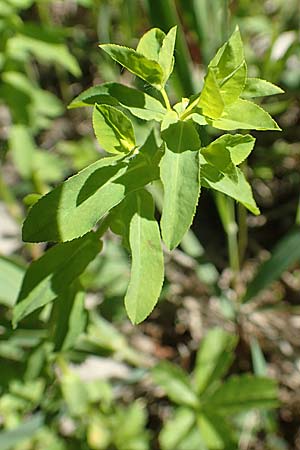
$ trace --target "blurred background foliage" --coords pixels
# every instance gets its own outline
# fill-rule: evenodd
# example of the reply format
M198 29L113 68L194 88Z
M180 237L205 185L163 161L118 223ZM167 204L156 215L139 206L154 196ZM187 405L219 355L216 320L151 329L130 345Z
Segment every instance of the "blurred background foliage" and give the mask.
M247 449L300 450L300 201L300 59L300 0L0 0L0 309L0 428L0 449L5 450L59 450L78 449L139 450ZM193 227L178 250L165 254L166 280L159 305L148 320L138 327L132 327L126 318L123 303L130 266L128 256L110 234L106 236L104 251L88 268L81 279L82 288L59 310L59 300L33 314L15 331L11 326L12 309L28 262L40 256L45 249L42 245L21 244L21 225L29 205L52 187L99 157L88 109L67 110L67 106L74 96L92 85L107 81L139 84L139 88L152 91L98 51L97 43L112 42L135 47L140 36L153 25L167 31L174 24L178 25L175 72L167 88L173 101L200 91L207 63L238 23L244 41L250 76L267 79L283 88L286 94L263 100L265 109L275 116L283 133L255 133L257 141L255 150L243 168L251 182L262 215L256 217L246 214L244 208L214 197L210 192L203 192ZM242 410L219 406L217 392L201 392L200 403L213 394L215 408L223 411L210 422L198 413L199 404L184 404L194 394L190 385L193 376L206 367L202 354L215 347L221 349L210 354L217 390L225 389L229 399L240 395L248 373L274 378L279 384L278 403L269 401L274 393L274 385L256 387L258 398L247 400ZM137 136L142 141L148 129L142 120L133 119ZM210 128L202 139L208 142L217 136ZM159 190L155 188L156 201L159 210ZM161 365L160 360L169 360L168 365Z

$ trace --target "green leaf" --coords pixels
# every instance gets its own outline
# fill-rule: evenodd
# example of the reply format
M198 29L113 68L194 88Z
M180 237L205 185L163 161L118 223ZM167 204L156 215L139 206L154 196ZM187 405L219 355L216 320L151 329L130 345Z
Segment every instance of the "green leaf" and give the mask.
M247 99L250 98L275 95L284 93L284 91L279 87L265 80L257 78L248 78L246 82L244 90L242 93L242 97Z
M103 50L113 59L126 68L132 73L146 81L150 84L158 88L162 87L163 77L163 72L159 64L155 61L147 58L143 55L130 48L114 44L103 44L98 46Z
M233 437L232 428L228 426L224 420L224 418L219 416L215 410L214 413L210 415L206 414L200 414L198 417L198 426L202 437L206 444L209 449L219 450L232 449L236 448L236 444Z
M231 169L231 163L238 165L244 161L249 155L254 147L255 139L250 135L243 135L237 134L233 135L229 134L225 134L220 137L207 146L201 149L201 152L204 156L207 162L219 169L221 171L225 173L229 166Z
M164 425L160 433L159 438L160 445L162 450L172 450L178 447L180 443L189 433L195 422L195 413L190 409L182 407L176 409L174 415Z
M222 114L225 106L223 101L217 80L216 75L216 70L210 67L207 74L205 78L204 85L200 97L199 102L199 106L202 110L202 114L212 119L218 119Z
M220 81L224 81L226 78L231 76L233 72L243 64L244 60L244 52L243 43L241 39L240 33L238 27L233 33L229 39L218 51L214 58L210 61L209 67L212 67L216 69L216 78Z
M25 270L21 267L12 261L4 257L0 257L0 287L1 285L0 294L0 303L7 306L12 307L15 303L17 299L19 290L21 286Z
M125 298L125 305L127 313L132 323L137 324L144 320L151 312L156 304L161 290L164 277L164 264L160 238L159 228L154 216L154 203L150 194L144 190L140 190L128 196L124 203L124 214L128 215L129 229L129 242L132 258L130 281L128 287Z
M166 119L162 126L162 137L166 146L165 153L162 159L160 167L160 174L164 189L164 196L161 220L162 237L165 243L170 250L174 248L178 245L191 224L195 213L200 191L199 151L201 144L197 133L191 122L177 121L174 115L170 124Z
M215 167L210 164L206 164L205 158L200 154L201 178L201 185L216 190L225 194L241 203L254 214L259 214L259 210L253 197L250 185L248 184L242 171L238 168L233 167L232 173L228 174L223 174Z
M204 411L212 412L216 411L220 414L232 414L253 409L262 409L275 408L278 404L278 393L276 381L271 379L262 377L257 377L250 375L242 375L240 376L232 376L211 395L207 398L205 403L203 406Z
M23 240L31 242L50 241L67 241L79 237L91 230L104 215L123 200L127 194L146 185L151 181L159 177L158 165L161 155L154 138L151 133L146 142L140 150L140 154L126 162L118 156L104 158L92 164L44 196L30 209L23 226Z
M91 87L74 99L69 106L70 109L79 107L95 105L95 103L102 104L109 104L115 106L121 106L129 110L135 116L144 120L152 120L161 121L166 113L167 111L161 103L161 102L149 95L136 89L116 83L104 83L104 84Z
M86 324L87 318L84 302L85 294L77 280L67 290L65 294L58 297L53 305L52 316L53 329L52 331L53 339L55 346L54 351L65 351L74 346L79 336L84 330Z
M243 302L247 302L253 298L270 285L274 281L279 278L281 274L291 266L291 265L300 260L300 231L298 227L297 229L284 236L273 249L271 258L265 262L260 266L256 275L248 286L246 293L243 299Z
M225 107L222 116L212 121L212 126L224 130L246 129L248 130L252 129L259 130L280 130L280 128L270 115L259 106L256 104L239 98L237 101Z
M94 259L101 249L101 244L96 235L92 231L86 235L73 241L56 245L49 250L39 259L33 262L29 267L26 272L16 305L13 312L13 324L14 326L23 318L32 312L52 301L57 297L65 292L69 284L79 276L85 269L90 262Z
M159 62L159 56L160 52L165 36L166 36L164 32L158 28L152 28L145 33L141 38L136 49L136 51L144 56L149 59L154 61Z
M35 414L30 418L22 424L14 428L7 431L0 431L0 446L1 450L14 450L17 445L28 439L28 440L33 438L36 432L40 430L43 425L44 420L42 414Z
M221 81L219 85L220 87L220 92L225 105L228 105L235 102L240 96L244 89L246 81L247 75L247 67L245 61L243 61L240 66L237 67L228 77Z
M12 126L10 130L9 143L10 149L14 164L18 171L21 176L26 179L30 178L32 175L33 167L33 163L35 155L36 149L34 141L32 137L28 128L20 124Z
M110 153L129 153L136 145L132 123L126 115L114 107L109 105L100 105L96 104L93 111L93 128L98 141L105 150Z
M196 393L194 392L189 379L185 372L179 367L166 361L161 363L160 363L153 369L152 373L154 382L163 388L169 398L176 403L180 405L185 405L193 408L197 408L199 402Z
M173 26L170 30L164 39L159 53L159 57L158 61L164 72L164 79L163 83L165 84L170 76L173 70L174 64L174 53L176 37L177 30L177 26Z
M196 365L194 371L194 382L198 393L200 394L220 379L225 374L233 360L234 356L233 351L235 347L237 340L235 336L226 332L220 328L215 328L209 331L201 343L201 346L197 354Z

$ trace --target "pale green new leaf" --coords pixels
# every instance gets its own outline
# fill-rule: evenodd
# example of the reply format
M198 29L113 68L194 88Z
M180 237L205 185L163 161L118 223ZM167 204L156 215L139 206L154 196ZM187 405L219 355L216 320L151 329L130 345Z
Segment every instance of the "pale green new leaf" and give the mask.
M242 375L240 376L232 376L211 395L207 398L203 408L204 410L212 413L216 411L220 414L231 414L252 409L266 409L276 407L278 404L278 391L276 381L269 378L257 377L250 375Z
M233 33L229 39L218 51L214 58L210 61L209 67L212 67L216 69L216 78L220 81L225 79L231 75L244 61L244 49L240 34L238 27Z
M177 26L173 26L170 30L164 39L159 53L159 57L158 61L164 72L164 85L173 71L174 61L174 52L176 37L177 30Z
M120 106L126 108L135 116L144 120L152 120L161 121L164 117L167 111L160 101L149 95L141 91L118 83L109 82L101 85L97 85L90 88L83 92L70 103L69 109L86 106L91 106L96 103L101 104L108 104L114 106Z
M39 259L31 263L25 274L21 289L13 313L13 322L14 326L23 318L32 312L52 301L66 290L69 284L73 282L85 269L90 262L94 259L101 249L101 244L96 235L92 231L86 235L73 241L56 245L49 250Z
M241 129L252 130L250 129L259 130L280 130L280 128L270 115L259 106L256 104L239 98L237 101L225 107L221 117L212 121L212 126L224 130L232 130Z
M202 114L212 119L218 119L222 114L225 106L223 101L218 83L216 77L216 70L210 67L207 74L205 78L204 85L201 93L199 102L199 106L202 110Z
M247 68L245 60L235 71L226 78L220 82L219 87L220 85L220 92L225 105L228 105L235 102L240 96L244 89L247 76Z
M232 167L232 173L228 174L224 174L215 167L210 164L206 164L205 158L201 154L200 158L201 174L201 184L202 186L211 188L225 194L241 203L255 215L259 214L259 210L253 197L250 185L248 184L242 171L238 168Z
M198 352L193 376L196 389L199 394L203 393L207 388L219 380L225 374L233 360L234 356L233 351L237 340L235 336L226 332L220 328L214 328L208 332L202 341L201 346Z
M152 374L155 383L161 386L171 400L180 405L185 405L193 408L197 408L199 401L197 396L192 387L189 379L187 375L180 367L166 361L159 364L153 369Z
M191 224L195 213L200 191L199 151L201 146L199 137L192 123L191 122L175 121L175 117L173 123L163 123L162 136L166 146L165 153L161 160L160 169L160 174L164 190L164 196L161 220L161 224L162 236L165 243L170 250L174 249L180 242Z
M154 61L159 62L159 55L165 36L166 36L164 32L158 28L152 28L145 33L141 38L136 49L137 52L143 55L147 58Z
M130 195L126 199L126 210L132 214L129 226L129 241L132 258L130 281L128 287L125 298L125 304L126 310L131 321L135 324L139 323L145 319L152 311L158 300L161 290L164 277L164 263L160 237L159 228L154 216L154 203L150 194L144 190L140 190Z
M163 80L163 73L162 69L159 64L155 61L147 58L143 55L130 48L114 44L103 44L98 46L102 49L113 59L126 68L132 73L146 81L150 84L156 87L161 87Z
M229 134L225 134L220 137L207 146L201 149L202 154L209 163L217 168L222 172L226 172L226 170L231 168L231 163L238 165L244 161L249 155L254 147L255 139L250 135L245 135L237 134L233 135Z
M195 415L193 410L184 407L180 407L175 410L174 414L164 425L160 433L159 438L160 445L162 450L172 450L178 447L181 442L189 433L195 422Z
M129 153L136 145L133 127L131 121L126 115L116 108L112 106L104 104L100 105L96 104L93 111L93 128L98 141L103 148L109 153Z
M248 78L246 81L245 87L243 92L242 93L242 97L247 99L250 98L275 95L284 93L284 91L279 87L265 80L257 78Z

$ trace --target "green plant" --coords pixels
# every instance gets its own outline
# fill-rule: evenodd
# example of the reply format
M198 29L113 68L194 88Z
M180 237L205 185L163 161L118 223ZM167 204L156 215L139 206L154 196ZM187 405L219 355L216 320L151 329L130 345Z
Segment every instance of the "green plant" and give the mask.
M133 323L139 323L149 315L158 300L164 277L164 264L160 233L167 248L171 250L178 246L191 225L202 186L225 194L241 203L254 214L260 213L243 172L238 166L247 158L253 148L255 139L247 134L224 134L204 148L201 144L202 127L209 126L222 130L280 130L268 113L249 99L282 92L279 88L263 80L248 77L241 38L238 28L210 62L201 93L188 99L184 98L172 107L166 91L166 84L173 70L174 60L173 54L176 36L176 26L167 35L158 29L151 29L140 40L136 50L113 44L104 44L99 46L117 62L157 90L157 98L132 88L116 83L108 83L90 88L74 99L69 108L93 105L93 125L96 136L102 148L115 156L103 157L63 183L37 201L29 211L23 227L23 239L27 242L59 242L30 265L26 273L14 312L14 325L33 311L55 300L60 311L67 297L72 305L82 288L78 280L88 265L98 254L102 246L100 239L108 228L122 236L122 243L132 254L131 276L125 299L126 312ZM160 229L154 215L155 205L146 185L161 180L164 192ZM137 142L131 115L149 123L148 135L143 142Z
M173 364L165 362L158 365L153 371L153 378L156 383L161 386L166 394L177 406L172 416L164 425L160 435L160 443L162 450L200 450L210 449L217 450L237 448L244 422L248 420L246 415L243 419L242 413L248 412L254 409L268 409L277 406L277 391L276 384L272 379L245 374L238 376L230 376L223 383L221 380L228 370L234 358L234 350L237 343L236 337L219 328L215 328L210 330L202 341L201 346L197 354L195 368L190 377L181 369ZM237 414L242 419L237 427Z

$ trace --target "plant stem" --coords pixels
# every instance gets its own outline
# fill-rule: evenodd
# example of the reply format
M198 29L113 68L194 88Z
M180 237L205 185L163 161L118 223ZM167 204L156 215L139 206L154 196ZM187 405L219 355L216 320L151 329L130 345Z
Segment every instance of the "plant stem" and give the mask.
M199 102L199 97L197 97L187 108L181 115L180 118L182 120L186 119L192 112L193 108L197 106Z
M238 216L239 236L238 240L239 248L239 256L240 264L241 264L244 258L246 247L247 249L248 237L247 216L246 208L241 204L239 202L238 207Z
M167 110L170 111L172 110L168 96L166 91L163 87L160 91L164 100Z

